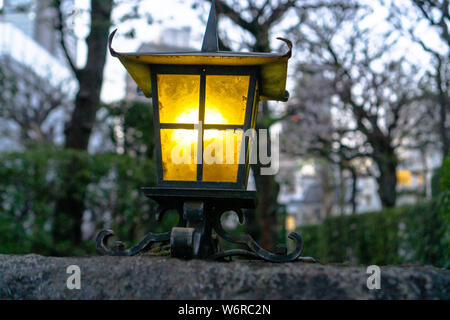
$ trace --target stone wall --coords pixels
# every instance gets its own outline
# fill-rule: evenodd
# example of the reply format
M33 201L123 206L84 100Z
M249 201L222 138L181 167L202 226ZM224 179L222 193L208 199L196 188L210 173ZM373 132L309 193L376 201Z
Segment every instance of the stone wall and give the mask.
M106 257L58 258L33 255L16 256L12 255L0 255L0 299L450 299L450 271L430 267L408 266L391 266L381 267L381 290L369 290L366 284L368 276L365 267L311 264L301 262L282 264L246 261L227 263L210 262L194 260L186 261L165 257ZM69 265L78 265L81 271L81 290L69 290L66 285L67 278L71 275L65 272Z

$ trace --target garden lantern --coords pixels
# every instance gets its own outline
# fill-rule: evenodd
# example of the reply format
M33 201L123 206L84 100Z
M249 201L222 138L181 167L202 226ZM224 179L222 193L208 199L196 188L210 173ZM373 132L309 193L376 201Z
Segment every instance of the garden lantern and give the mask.
M282 55L269 53L240 53L219 51L218 44L215 6L213 0L201 52L163 53L119 53L112 49L111 44L115 31L110 35L109 44L111 54L119 59L146 97L153 99L157 172L156 187L144 188L145 194L158 203L157 216L159 220L166 211L174 209L180 214L179 225L166 234L149 233L143 241L132 249L109 250L104 243L113 231L102 231L96 240L101 253L116 255L133 255L149 249L154 242L170 241L172 256L187 258L196 257L217 259L235 255L247 256L280 262L298 259L302 249L302 240L298 234L292 233L289 237L298 243L292 254L271 253L261 248L249 235L236 237L224 231L220 222L221 215L228 211L236 211L242 223L243 219L242 209L256 208L256 192L246 191L249 169L250 137L246 132L255 128L259 100L286 101L288 97L286 89L287 66L292 47L290 41L281 38L289 47L288 53ZM212 229L225 240L246 245L249 250L235 250L219 252L212 236Z

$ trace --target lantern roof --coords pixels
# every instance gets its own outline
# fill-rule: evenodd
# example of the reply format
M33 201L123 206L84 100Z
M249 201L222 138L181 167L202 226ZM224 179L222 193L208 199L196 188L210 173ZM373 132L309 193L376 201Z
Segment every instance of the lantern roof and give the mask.
M215 8L215 4L213 0L201 51L193 52L137 52L123 53L115 51L112 47L112 41L117 29L113 31L109 37L109 48L111 55L118 58L130 74L146 97L152 97L151 80L151 69L152 65L209 65L232 66L255 66L260 67L260 96L261 100L270 100L287 101L288 97L286 90L286 82L288 61L292 54L292 42L283 38L276 38L286 43L289 49L285 54L267 53L262 53L219 51L218 47L217 24Z

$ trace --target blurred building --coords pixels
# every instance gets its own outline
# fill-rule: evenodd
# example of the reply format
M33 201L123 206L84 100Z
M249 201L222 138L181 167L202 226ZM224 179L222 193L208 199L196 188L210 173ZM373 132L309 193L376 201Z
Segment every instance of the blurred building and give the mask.
M346 176L342 177L344 181L343 186L339 186L339 172L337 168L317 161L306 161L299 158L290 158L283 154L280 157L280 172L278 178L280 186L279 202L286 207L288 217L296 227L304 225L321 223L326 217L352 213L351 195L352 189L352 180ZM357 188L356 201L356 213L362 213L376 211L382 208L377 192L377 185L376 181L373 177L361 176L357 178L356 190Z
M26 79L43 79L39 84L70 97L74 95L77 85L73 74L63 53L60 43L60 36L54 26L57 12L52 6L52 0L0 0L0 58L10 66L9 70L18 70L22 73L13 73L14 78L17 83L26 83ZM3 137L0 142L0 150L11 150L20 148L22 142L20 132L23 128L19 128L15 122L7 118L0 118L0 126L9 138ZM58 109L48 114L46 120L42 125L42 131L51 130L45 126L52 127L54 142L61 143L63 139L63 134L65 118L65 111ZM77 39L71 31L67 31L65 42L70 55L76 62L77 50ZM66 0L64 10L69 14L74 4L74 0ZM22 94L33 95L34 101L38 101L39 92L30 91ZM26 77L29 72L34 74Z
M7 55L16 61L29 67L39 75L46 78L59 80L71 78L72 74L69 68L61 47L59 33L54 27L57 11L51 7L52 0L2 0L0 3L1 7L0 12L0 55ZM68 31L65 41L68 51L72 58L76 61L77 45L77 40L73 33ZM69 11L75 0L65 1L66 5L65 10Z
M440 151L433 148L429 149L425 148L421 150L399 150L399 165L397 171L397 205L402 205L413 204L419 201L432 198L433 189L432 183L434 174L439 169L442 163L442 155Z
M347 215L352 213L351 197L352 181L351 177L343 176L343 189L339 185L338 168L330 168L331 174L331 181L323 182L323 174L320 174L321 166L320 162L314 161L306 161L299 158L290 158L283 154L280 157L280 172L278 178L280 186L279 202L285 206L289 222L297 227L304 225L321 223L328 216ZM399 150L400 163L397 169L397 206L407 205L430 199L432 195L432 184L433 174L439 169L442 162L442 156L438 150L429 150L425 152L418 150ZM356 213L361 214L381 210L382 206L378 193L378 184L374 177L367 175L361 175L357 177L356 188Z

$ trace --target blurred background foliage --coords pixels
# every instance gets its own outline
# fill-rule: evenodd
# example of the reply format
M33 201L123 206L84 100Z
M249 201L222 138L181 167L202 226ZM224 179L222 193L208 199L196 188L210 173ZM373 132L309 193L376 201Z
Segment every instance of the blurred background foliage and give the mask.
M21 152L4 153L0 155L1 166L0 171L0 253L27 253L34 252L45 254L63 253L67 255L76 254L95 253L93 241L97 231L106 227L114 230L121 240L133 242L143 236L148 227L154 225L153 231L169 230L164 224L171 226L173 218L169 215L163 224L155 224L149 203L140 191L141 186L153 186L155 179L155 167L153 161L140 157L131 157L127 155L107 154L90 155L84 152L35 147ZM55 243L52 239L52 227L55 203L63 196L63 184L77 184L83 181L80 192L85 192L84 202L87 212L82 227L88 225L89 229L84 229L86 235L82 247L76 248L69 240ZM83 170L69 179L61 179L61 173L72 160L83 163ZM69 226L73 223L71 217L62 217L58 213L58 219L65 219L64 225ZM89 182L84 184L86 177Z
M342 216L327 218L321 225L305 226L299 229L305 241L305 255L313 256L323 263L338 262L367 265L374 264L378 265L399 264L428 264L448 268L450 264L449 250L450 244L448 218L449 220L449 210L439 205L437 201L427 202L412 206L387 209L380 212L367 213L363 215Z
M298 230L302 235L306 244L304 254L316 257L322 262L345 262L353 264L375 264L379 265L396 264L429 264L446 268L450 268L450 157L446 157L439 173L440 181L438 192L432 201L421 203L417 205L386 209L379 212L368 213L361 215L342 216L326 218L323 223L319 225L303 226Z
M305 254L316 257L323 262L344 262L362 264L375 264L379 265L394 264L429 264L446 268L450 268L450 199L449 195L450 185L449 174L450 170L450 157L446 157L440 172L441 181L438 194L433 201L421 203L413 206L386 209L379 212L367 213L363 215L342 216L327 218L321 225L305 226L299 229L303 236L306 243Z
M153 162L143 157L131 157L126 155L108 154L89 155L82 152L34 147L22 152L4 153L0 155L0 247L0 253L37 253L48 255L56 252L70 255L95 254L94 241L96 231L106 227L115 230L118 237L128 245L135 243L149 230L156 232L164 232L176 225L178 217L174 214L167 215L161 223L155 223L151 203L141 194L140 187L154 185L155 166ZM305 244L304 255L316 257L322 262L346 262L354 264L430 264L448 268L450 261L450 218L449 175L450 157L447 157L441 170L440 192L434 200L413 206L394 208L362 215L341 216L327 218L321 225L303 226L298 230L303 236ZM88 219L82 225L91 225L82 247L75 248L70 242L52 242L52 223L55 203L61 196L61 183L76 183L82 177L74 176L69 181L61 179L59 173L74 159L85 164L82 174L89 178L89 183L86 187L85 201ZM230 231L236 234L244 232L242 225ZM71 225L70 218L66 216L66 224ZM227 244L222 244L224 248L233 248Z

